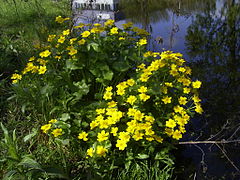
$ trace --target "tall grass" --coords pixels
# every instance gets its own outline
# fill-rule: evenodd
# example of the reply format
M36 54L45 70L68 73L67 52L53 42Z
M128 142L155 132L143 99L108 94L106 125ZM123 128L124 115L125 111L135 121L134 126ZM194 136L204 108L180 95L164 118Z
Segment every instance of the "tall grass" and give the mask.
M0 120L11 133L16 127L18 130L17 134L21 139L25 131L31 131L28 127L29 120L28 120L27 116L21 116L21 109L16 102L7 100L13 95L11 88L10 79L11 74L16 71L20 71L25 61L34 54L34 47L38 46L41 42L45 43L48 34L58 32L59 26L54 21L55 17L59 15L64 16L69 16L71 12L69 0L61 0L57 1L47 0L0 0ZM7 168L5 163L0 159L0 180L4 172ZM6 153L1 146L0 149L0 157L5 157ZM0 130L0 139L3 139L3 132ZM21 144L20 149L24 148Z
M47 38L46 34L51 33L57 31L58 26L54 23L53 19L58 15L67 16L70 14L70 6L68 0L55 1L47 0L1 0L0 7L0 74L4 74L4 78L5 77L12 73L14 69L18 69L21 68L22 61L33 53L33 46L38 46L40 42L44 42Z

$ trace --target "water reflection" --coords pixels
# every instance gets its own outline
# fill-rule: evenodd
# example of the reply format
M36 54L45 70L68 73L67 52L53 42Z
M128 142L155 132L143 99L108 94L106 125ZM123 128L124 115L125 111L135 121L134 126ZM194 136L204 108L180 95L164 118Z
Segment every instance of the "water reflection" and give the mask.
M187 52L194 61L191 63L194 70L194 76L200 79L204 82L204 86L201 92L204 102L205 116L202 117L198 124L193 124L193 132L199 132L191 138L202 140L223 140L230 141L239 138L240 133L239 129L240 107L240 88L239 84L240 76L239 70L240 66L240 5L239 1L231 0L226 1L217 1L215 10L212 6L206 6L206 8L202 13L197 15L188 29L186 37L186 44ZM199 145L200 150L195 147L189 148L186 152L191 153L195 152L199 156L192 157L197 164L202 165L196 168L192 172L198 172L197 176L203 179L240 179L240 160L239 155L235 152L240 150L239 144L235 143L230 144L206 146L207 145ZM205 161L201 159L204 151Z
M119 10L119 0L74 0L72 4L72 7L75 19L76 24L83 23L102 23L108 19L113 19L116 21L123 19L123 15Z

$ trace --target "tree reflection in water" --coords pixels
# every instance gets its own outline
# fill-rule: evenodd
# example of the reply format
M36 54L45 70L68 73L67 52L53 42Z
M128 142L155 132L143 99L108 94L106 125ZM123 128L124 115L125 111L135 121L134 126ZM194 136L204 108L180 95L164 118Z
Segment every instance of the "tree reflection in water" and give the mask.
M240 3L234 0L223 1L223 2L219 12L212 7L207 5L203 13L197 15L192 25L188 28L188 32L186 38L186 45L189 56L196 61L191 63L193 68L194 76L203 81L203 87L201 91L201 95L204 100L205 115L201 117L202 123L193 124L191 131L195 132L198 131L192 138L194 140L198 137L198 140L224 140L229 141L238 139L240 134L240 125L239 121L240 117L240 87L239 83L240 77L240 19ZM207 146L205 145L198 146L205 154L205 161L198 164L204 165L198 168L199 174L201 174L201 178L212 179L239 179L240 175L240 160L239 156L236 152L240 150L240 146L237 144L231 143L233 144L224 144ZM199 156L199 163L201 159ZM198 152L202 152L197 149Z

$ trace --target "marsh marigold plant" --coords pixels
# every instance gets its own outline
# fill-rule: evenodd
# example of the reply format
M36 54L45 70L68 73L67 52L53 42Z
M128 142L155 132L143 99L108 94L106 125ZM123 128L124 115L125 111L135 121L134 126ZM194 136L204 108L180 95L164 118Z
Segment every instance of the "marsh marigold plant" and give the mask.
M135 159L148 159L155 161L163 159L163 152L167 152L171 143L181 139L186 131L186 126L195 113L203 113L198 91L201 86L201 81L191 79L191 69L185 63L182 54L169 51L159 52L146 51L148 32L142 29L133 26L131 22L125 24L121 27L116 27L113 20L109 20L102 24L77 24L72 30L65 28L58 34L50 34L42 49L37 50L37 55L30 58L22 72L13 74L11 80L16 87L24 87L27 93L35 93L35 97L43 96L45 102L51 101L45 108L54 119L50 119L41 126L41 133L53 139L68 140L78 147L72 154L79 150L82 158L100 171L105 173L111 170L112 166L123 167L126 162L131 162ZM58 16L55 22L62 23L70 19Z

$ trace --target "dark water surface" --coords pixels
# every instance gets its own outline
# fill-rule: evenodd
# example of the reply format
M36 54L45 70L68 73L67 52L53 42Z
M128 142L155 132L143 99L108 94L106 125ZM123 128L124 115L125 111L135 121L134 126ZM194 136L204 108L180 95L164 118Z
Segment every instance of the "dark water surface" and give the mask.
M117 8L112 11L97 10L81 10L82 14L78 14L78 22L83 21L92 21L91 17L96 16L94 20L99 21L99 14L105 17L115 18L117 26L121 26L121 24L131 21L137 26L146 29L151 33L150 42L148 49L155 51L161 51L164 49L182 53L187 62L193 69L193 77L202 81L203 85L200 91L200 95L203 101L204 114L193 119L188 128L188 131L181 141L220 141L222 140L235 142L223 144L204 144L178 145L179 152L177 154L176 165L177 163L176 173L177 179L215 179L240 180L240 144L236 140L240 140L240 33L240 0L121 0L119 4L120 13Z

